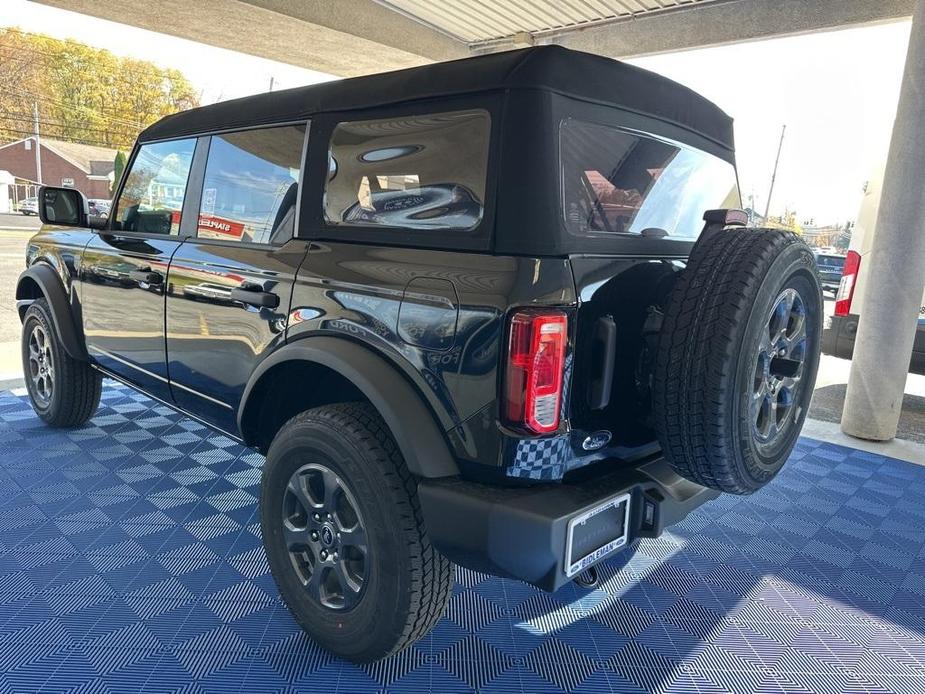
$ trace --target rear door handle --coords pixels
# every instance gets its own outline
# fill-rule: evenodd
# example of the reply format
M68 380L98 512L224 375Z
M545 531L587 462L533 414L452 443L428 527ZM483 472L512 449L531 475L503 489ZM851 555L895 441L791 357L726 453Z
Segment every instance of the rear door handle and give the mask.
M142 283L152 284L153 285L160 284L162 280L162 276L160 273L152 271L151 268L143 268L138 270L130 271L129 274L130 279Z
M230 297L232 301L237 301L252 306L263 308L276 308L279 304L279 296L274 293L263 291L258 288L240 287L232 288Z

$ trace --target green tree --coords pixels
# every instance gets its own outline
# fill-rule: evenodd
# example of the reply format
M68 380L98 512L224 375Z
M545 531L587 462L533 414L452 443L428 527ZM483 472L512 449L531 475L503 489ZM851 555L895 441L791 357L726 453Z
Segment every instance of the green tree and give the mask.
M0 141L19 139L33 133L33 103L38 104L41 133L47 137L125 149L129 149L140 131L163 116L199 105L197 95L188 80L177 70L160 68L151 62L116 56L107 50L93 48L72 40L61 40L11 29L0 29Z
M127 162L126 154L120 150L116 154L114 161L113 181L110 192L113 194L120 181Z

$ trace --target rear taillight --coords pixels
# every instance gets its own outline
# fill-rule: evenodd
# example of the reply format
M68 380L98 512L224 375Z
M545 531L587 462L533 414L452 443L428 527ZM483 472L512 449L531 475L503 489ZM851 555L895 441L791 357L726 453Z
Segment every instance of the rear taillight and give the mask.
M560 311L524 310L513 314L509 328L509 342L505 377L503 413L507 423L535 433L548 433L556 430L559 425L567 335L567 316Z
M860 254L855 251L848 251L845 261L843 271L836 298L834 314L838 316L849 316L852 300L854 295L861 258Z

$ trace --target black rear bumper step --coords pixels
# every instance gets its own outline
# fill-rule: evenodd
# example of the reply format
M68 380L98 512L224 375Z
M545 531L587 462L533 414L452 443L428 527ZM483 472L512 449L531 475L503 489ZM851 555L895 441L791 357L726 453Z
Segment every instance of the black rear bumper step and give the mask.
M493 575L521 580L547 591L554 591L571 580L565 573L568 521L617 496L630 495L630 505L626 546L638 537L657 537L665 528L678 522L703 503L719 496L719 492L700 486L677 475L662 458L642 465L617 471L579 483L510 488L495 487L456 478L429 479L421 481L418 491L429 537L437 549L453 562L469 569ZM616 552L598 558L602 561Z

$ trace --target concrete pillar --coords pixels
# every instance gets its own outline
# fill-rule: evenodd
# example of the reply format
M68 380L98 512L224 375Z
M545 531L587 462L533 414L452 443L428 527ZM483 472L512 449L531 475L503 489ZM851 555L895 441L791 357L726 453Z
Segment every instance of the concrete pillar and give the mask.
M866 286L858 288L864 292L864 302L857 335L841 426L848 435L871 440L890 440L896 434L925 280L925 125L925 0L917 0L896 118L894 125L872 248L863 262L869 263Z

